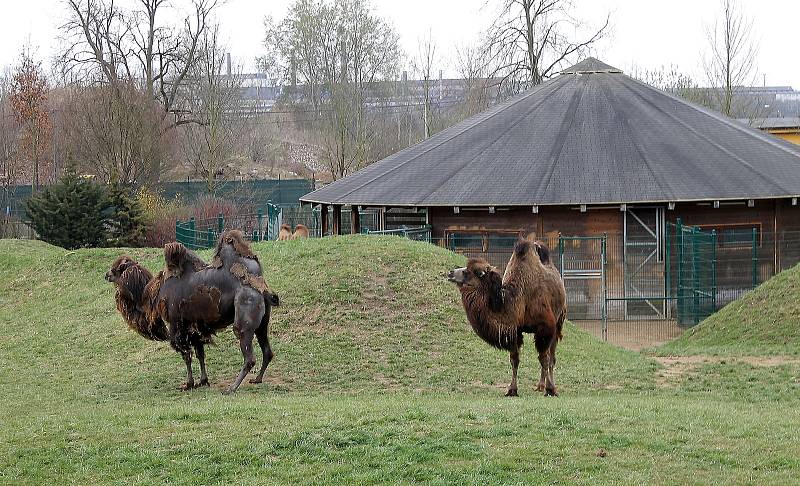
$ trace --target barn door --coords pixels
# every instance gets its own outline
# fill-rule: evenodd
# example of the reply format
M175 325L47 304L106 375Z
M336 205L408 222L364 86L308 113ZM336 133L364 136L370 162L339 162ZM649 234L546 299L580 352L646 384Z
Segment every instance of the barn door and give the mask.
M643 319L665 317L666 303L661 297L665 296L664 279L663 248L664 208L652 207L636 207L625 210L624 235L624 269L625 297L633 299L625 301L625 317ZM658 297L650 301L646 297Z

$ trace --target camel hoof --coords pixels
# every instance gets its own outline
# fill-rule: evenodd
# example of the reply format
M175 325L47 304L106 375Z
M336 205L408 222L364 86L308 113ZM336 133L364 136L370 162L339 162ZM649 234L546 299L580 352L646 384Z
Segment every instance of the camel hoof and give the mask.
M545 396L548 397L546 396L558 397L558 394L555 388L554 389L550 389L545 391Z
M194 383L184 383L178 388L182 391L189 391L196 387Z
M205 386L210 387L210 384L208 379L206 378L203 379L202 378L196 386L197 387Z
M518 397L518 393L517 389L509 389L505 395L507 397Z
M542 385L541 383L536 386L536 391L539 392L543 392L545 391L545 387L543 383Z
M233 394L236 390L237 389L233 389L229 388L222 392L223 395L229 395Z

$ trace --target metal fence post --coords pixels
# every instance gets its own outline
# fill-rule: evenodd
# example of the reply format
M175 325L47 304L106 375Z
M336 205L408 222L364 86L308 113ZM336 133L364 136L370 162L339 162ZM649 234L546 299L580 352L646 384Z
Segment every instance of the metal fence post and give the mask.
M603 296L602 317L602 332L603 340L607 342L608 328L608 297L606 281L606 265L607 261L606 257L607 243L607 235L604 231L601 243L601 280Z
M263 209L259 208L257 213L258 233L258 237L261 241L262 240L264 239L263 234ZM254 239L254 241L259 241L258 239Z
M197 246L196 241L196 221L194 217L191 217L189 221L189 233L188 242L191 249L196 249Z
M693 320L696 325L699 321L699 304L700 306L699 297L699 292L700 286L698 268L698 259L699 257L697 247L700 234L697 227L692 227L692 294L693 316Z
M558 242L559 256L560 266L559 271L563 280L564 270L564 244L562 236L560 232L558 234Z
M224 215L221 211L218 215L217 220L218 228L218 232L221 233L224 231Z
M207 230L207 248L211 248L214 247L215 240L214 235L213 229L209 227Z
M181 228L180 223L181 225L180 220L176 220L175 225L175 238L177 242L183 243L182 238L182 236L180 230Z
M752 231L752 288L758 287L758 239L757 228L754 227Z
M684 260L684 233L681 219L677 217L676 224L676 235L677 255L678 259L677 264L677 279L676 283L677 299L677 309L679 324L685 315L685 309L684 288L683 284L684 280L683 272Z
M716 270L717 258L716 254L717 246L717 235L716 230L712 230L711 237L712 241L711 244L712 248L711 261L711 279L712 309L712 313L716 311L716 297L717 293L716 276Z

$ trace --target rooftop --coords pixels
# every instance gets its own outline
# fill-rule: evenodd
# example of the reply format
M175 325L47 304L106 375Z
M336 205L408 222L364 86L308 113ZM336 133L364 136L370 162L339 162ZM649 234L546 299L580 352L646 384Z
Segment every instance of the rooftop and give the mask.
M383 206L508 206L631 203L788 197L800 195L800 147L637 81L603 62L590 58L564 70L562 74L518 96L301 198L305 202Z

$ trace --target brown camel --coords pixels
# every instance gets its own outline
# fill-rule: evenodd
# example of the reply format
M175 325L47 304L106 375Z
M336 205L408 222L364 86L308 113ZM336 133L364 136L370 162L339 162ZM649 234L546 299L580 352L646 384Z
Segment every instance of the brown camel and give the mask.
M292 239L293 235L292 234L292 229L290 225L286 224L282 224L279 230L279 234L277 240L279 241L283 241Z
M233 393L255 364L252 349L253 336L257 338L262 351L262 367L251 383L261 383L266 369L273 356L268 337L270 308L279 304L278 296L269 290L261 275L260 263L240 231L225 231L219 238L212 265L208 265L180 243L165 244L165 257L166 269L154 277L149 271L127 255L118 256L105 278L116 286L116 306L125 319L129 327L148 339L159 341L169 340L172 347L183 356L187 370L187 381L182 388L188 390L196 386L209 385L205 364L204 345L210 343L217 332L232 324L244 358L244 364L237 378L225 393ZM200 364L201 375L199 382L195 384L192 369L192 347Z
M517 396L517 374L520 350L523 343L523 333L533 333L541 370L538 392L544 390L546 396L557 396L553 373L557 343L561 339L563 323L566 317L566 293L560 276L550 261L549 251L544 244L521 239L516 245L503 277L483 259L470 259L466 267L453 270L448 275L449 280L457 284L468 319L475 333L492 346L509 351L512 370L512 380L508 388L506 396Z
M309 238L309 231L307 227L306 226L302 224L298 224L295 228L294 232L292 236L292 239L298 239Z

